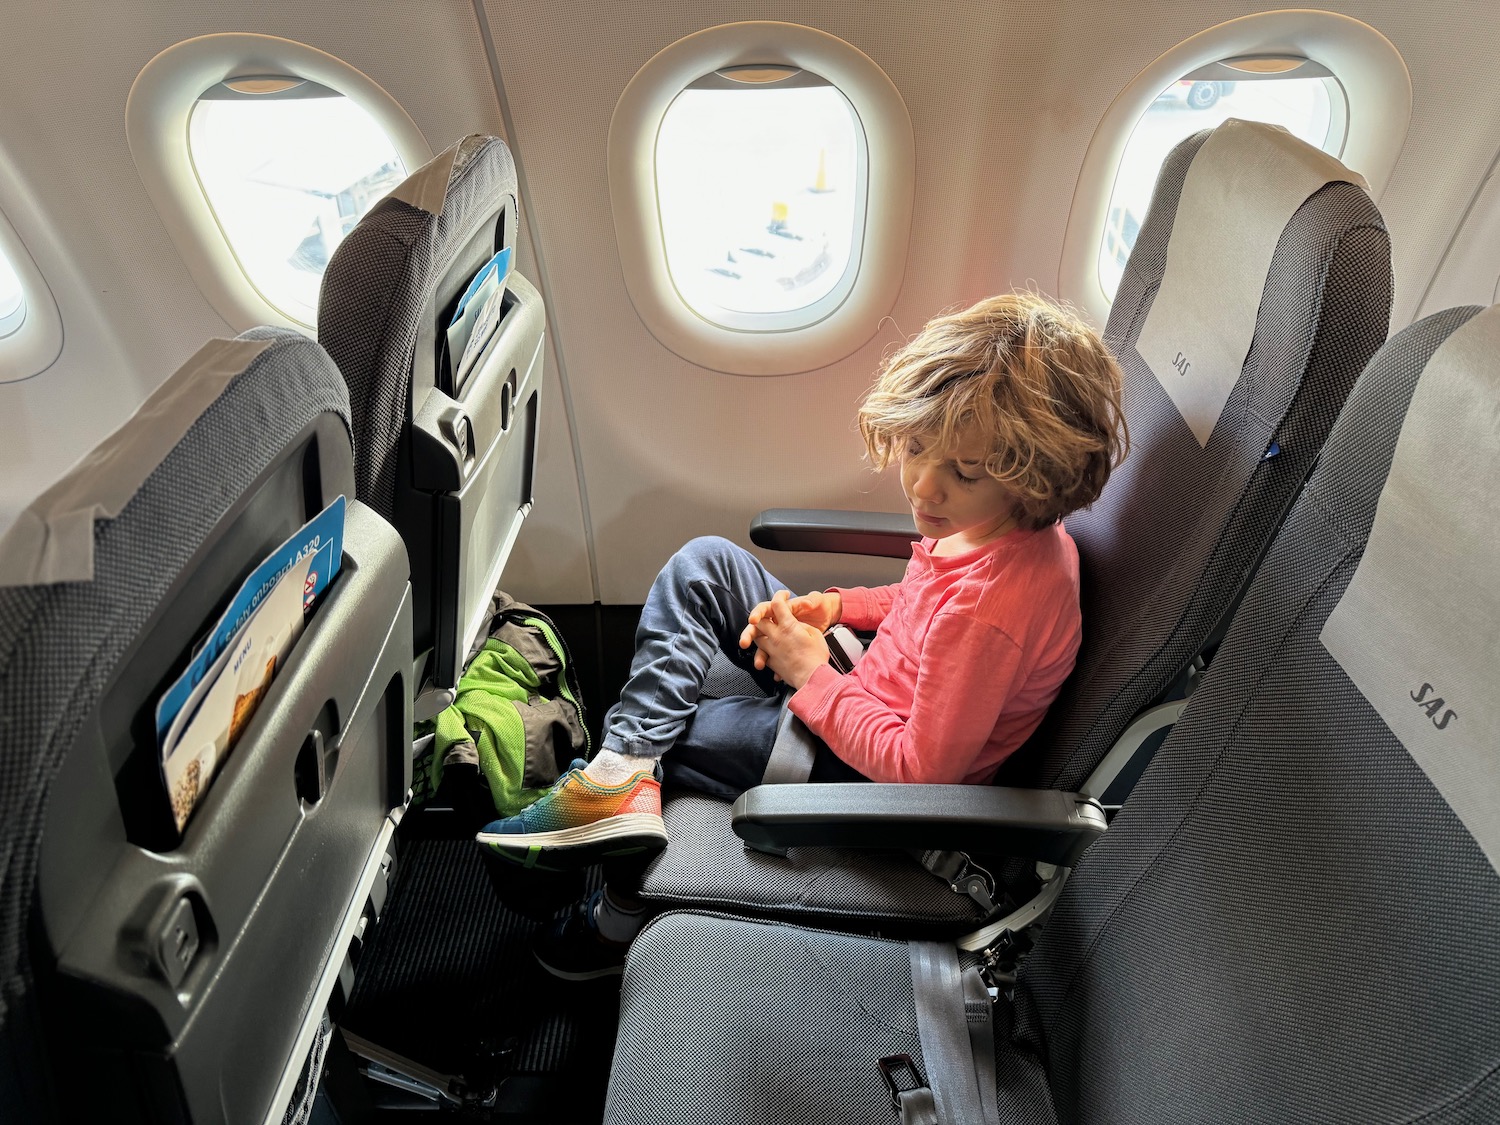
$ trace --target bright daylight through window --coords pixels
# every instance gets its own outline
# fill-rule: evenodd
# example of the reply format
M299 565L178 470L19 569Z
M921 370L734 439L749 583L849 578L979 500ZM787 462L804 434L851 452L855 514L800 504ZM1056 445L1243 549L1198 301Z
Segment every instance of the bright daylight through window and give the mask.
M813 307L840 287L853 262L857 269L866 173L862 132L848 100L835 87L806 72L759 70L710 76L680 93L663 116L655 149L655 175L666 259L678 295L699 315L726 326L784 330L814 322L828 311Z
M21 282L13 267L2 252L0 252L0 339L18 330L25 319L26 307Z
M1098 280L1106 298L1112 300L1154 191L1156 177L1169 151L1184 138L1232 117L1278 124L1299 138L1338 156L1347 128L1347 109L1341 86L1325 69L1302 59L1234 59L1208 67L1176 82L1161 92L1135 126L1122 157L1111 194L1098 260Z
M320 281L330 256L359 218L406 177L406 169L389 138L368 112L346 97L315 84L293 79L231 79L207 91L194 106L189 125L189 153L204 191L229 244L247 277L269 303L293 320L314 326Z

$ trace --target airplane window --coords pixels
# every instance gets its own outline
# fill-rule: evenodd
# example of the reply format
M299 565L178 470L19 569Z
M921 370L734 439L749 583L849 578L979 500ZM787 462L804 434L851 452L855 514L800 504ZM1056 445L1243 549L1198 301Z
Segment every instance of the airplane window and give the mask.
M764 326L784 330L818 318L810 307L833 291L857 257L863 224L864 136L850 102L837 88L813 74L793 68L757 67L717 71L682 91L663 115L655 147L655 175L666 264L679 295L698 314L720 324L732 323L724 314L807 314L775 317Z
M725 373L760 376L812 371L840 360L869 341L901 292L915 195L915 147L910 115L894 83L868 56L831 34L786 22L742 21L698 30L654 54L625 86L611 118L607 153L611 205L623 279L641 322L661 344L688 362Z
M26 315L26 305L21 282L14 268L4 254L0 251L0 339L9 336L21 327Z
M347 233L370 208L405 178L407 170L390 138L370 114L353 100L315 83L292 77L231 78L209 89L197 100L189 120L189 155L217 222L246 276L266 300L289 318L312 327L315 323L319 287L328 259Z
M1338 157L1348 125L1347 103L1338 81L1324 67L1304 59L1260 58L1226 60L1198 70L1162 90L1137 122L1129 138L1114 181L1098 255L1098 278L1106 300L1112 300L1154 191L1156 176L1169 151L1184 138L1232 117L1273 123Z

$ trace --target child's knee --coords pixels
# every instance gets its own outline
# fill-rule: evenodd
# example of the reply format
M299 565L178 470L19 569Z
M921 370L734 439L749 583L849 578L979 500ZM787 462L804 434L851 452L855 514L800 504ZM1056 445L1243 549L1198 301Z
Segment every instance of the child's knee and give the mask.
M742 549L727 539L717 536L701 536L691 540L680 548L669 561L668 566L674 573L697 575L717 572L726 560Z

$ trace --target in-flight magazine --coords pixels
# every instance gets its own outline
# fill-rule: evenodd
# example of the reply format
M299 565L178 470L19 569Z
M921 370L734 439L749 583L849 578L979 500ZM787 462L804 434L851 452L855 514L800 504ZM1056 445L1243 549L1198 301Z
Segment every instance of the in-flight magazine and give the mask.
M162 772L179 832L294 645L315 602L340 567L346 500L340 496L272 552L245 581L179 678L165 691L155 713Z

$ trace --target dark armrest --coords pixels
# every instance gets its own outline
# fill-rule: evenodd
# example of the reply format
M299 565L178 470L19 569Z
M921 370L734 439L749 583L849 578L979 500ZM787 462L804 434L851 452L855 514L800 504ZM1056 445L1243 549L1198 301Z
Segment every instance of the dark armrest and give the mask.
M1062 791L991 786L842 783L838 784L763 785L744 793L734 804L731 816L733 830L753 847L776 850L799 846L831 846L960 851L1012 856L1070 867L1107 825L1103 812L1093 800Z
M869 555L906 559L911 555L910 544L920 537L909 513L880 513L819 509L778 509L764 510L753 519L749 536L755 545L773 550Z

